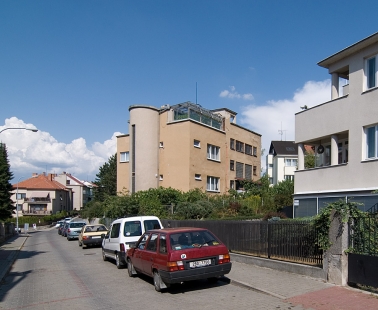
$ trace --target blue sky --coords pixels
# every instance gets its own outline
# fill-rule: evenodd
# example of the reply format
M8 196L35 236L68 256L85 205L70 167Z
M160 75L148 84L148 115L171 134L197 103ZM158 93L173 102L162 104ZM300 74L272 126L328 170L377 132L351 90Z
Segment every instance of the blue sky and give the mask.
M378 1L298 1L245 0L209 1L100 1L92 0L70 1L12 1L2 0L0 6L0 130L9 127L27 127L40 129L37 133L20 130L8 130L0 133L0 139L7 144L11 170L14 174L13 184L20 178L29 178L32 172L69 172L83 180L94 180L99 167L116 151L115 135L128 132L128 107L137 103L157 106L196 100L196 82L197 86L197 102L207 109L226 107L238 113L237 122L241 125L262 134L262 148L268 149L271 140L280 140L279 129L284 129L283 140L294 140L294 113L300 111L300 105L314 106L330 99L330 77L327 70L318 66L317 62L376 32Z

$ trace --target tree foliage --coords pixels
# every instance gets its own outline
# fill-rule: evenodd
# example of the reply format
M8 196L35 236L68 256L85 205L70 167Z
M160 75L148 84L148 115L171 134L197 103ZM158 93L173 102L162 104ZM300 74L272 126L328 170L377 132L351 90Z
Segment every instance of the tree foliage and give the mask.
M96 180L92 182L98 186L94 188L94 201L104 201L107 196L115 196L117 193L117 158L116 153L109 158L108 162L104 163L104 165L99 168L99 172L96 176Z
M0 220L5 220L11 217L12 213L15 208L12 205L13 201L11 200L12 192L13 188L10 182L13 178L13 174L10 170L10 168L6 146L6 145L0 142Z
M305 169L315 168L315 154L306 151L305 154L304 159L304 163Z

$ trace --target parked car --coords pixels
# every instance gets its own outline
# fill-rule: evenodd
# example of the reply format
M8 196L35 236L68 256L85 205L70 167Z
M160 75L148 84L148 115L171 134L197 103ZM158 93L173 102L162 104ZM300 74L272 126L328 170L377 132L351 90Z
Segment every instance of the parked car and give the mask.
M61 220L57 222L55 226L55 228L59 228L61 223L65 222L62 220Z
M72 221L70 222L69 222L65 232L66 234L67 240L70 240L77 239L82 228L82 227L86 225L86 222Z
M61 235L64 237L68 237L67 236L66 232L69 224L69 222L65 222L63 226L61 231Z
M62 235L62 231L64 227L65 223L66 222L62 222L62 224L61 222L58 228L58 234L61 235Z
M112 222L109 231L102 242L102 252L103 260L105 261L109 258L116 260L116 265L119 269L126 265L126 252L129 248L131 244L135 244L144 232L151 229L159 229L163 227L158 217L154 216L138 216L134 217L130 217L118 219Z
M168 288L171 284L194 280L207 279L212 282L216 282L219 278L230 272L232 265L227 247L212 233L206 229L189 227L191 228L169 228L158 230L152 230L145 232L136 244L131 246L126 255L128 271L129 276L132 277L139 273L152 277L154 281L155 290L159 292L163 289Z
M108 230L105 225L99 224L97 225L87 225L83 226L78 237L78 242L80 247L81 245L83 249L89 246L101 246L102 242L102 240L105 236L107 234Z

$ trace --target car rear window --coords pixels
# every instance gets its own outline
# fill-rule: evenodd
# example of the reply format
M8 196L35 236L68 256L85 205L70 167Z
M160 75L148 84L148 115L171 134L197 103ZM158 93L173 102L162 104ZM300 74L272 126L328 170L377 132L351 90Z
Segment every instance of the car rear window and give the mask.
M69 227L72 228L80 228L82 227L87 223L73 222L69 224Z
M170 234L170 245L172 250L178 250L192 248L198 248L204 246L215 246L221 244L221 243L213 234L208 231L190 231L190 232Z
M92 232L103 231L107 231L107 228L103 225L94 225L92 226L88 226L85 228L85 232Z

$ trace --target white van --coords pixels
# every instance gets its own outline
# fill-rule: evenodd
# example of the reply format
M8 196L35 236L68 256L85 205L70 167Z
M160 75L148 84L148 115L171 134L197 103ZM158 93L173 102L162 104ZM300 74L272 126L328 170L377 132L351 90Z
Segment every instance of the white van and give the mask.
M117 268L119 269L126 265L125 255L126 251L130 248L130 244L134 244L138 241L140 237L145 231L153 229L159 229L163 227L158 217L154 216L136 216L134 217L121 218L112 222L108 233L102 241L102 256L104 261L110 258L115 260Z

